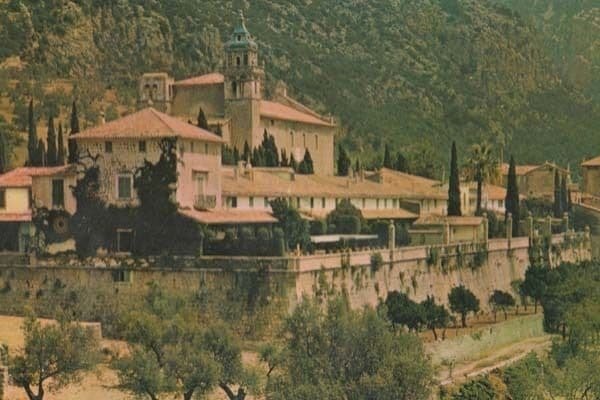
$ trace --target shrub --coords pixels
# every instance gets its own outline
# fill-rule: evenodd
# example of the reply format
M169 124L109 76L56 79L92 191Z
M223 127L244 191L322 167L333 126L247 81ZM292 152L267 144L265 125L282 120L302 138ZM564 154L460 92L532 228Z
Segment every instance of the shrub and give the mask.
M370 260L371 271L373 272L377 272L383 265L383 258L381 254L377 252L372 254Z
M310 234L313 235L323 235L327 233L328 231L327 222L324 220L315 220L310 223Z

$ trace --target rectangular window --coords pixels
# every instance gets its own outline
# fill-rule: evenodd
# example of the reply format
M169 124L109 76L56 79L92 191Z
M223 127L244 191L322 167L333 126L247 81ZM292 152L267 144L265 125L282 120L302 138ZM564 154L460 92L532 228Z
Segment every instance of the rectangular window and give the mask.
M254 207L254 197L249 197L249 207L252 208Z
M376 199L376 208L379 209L380 205L380 199Z
M6 208L6 190L4 189L0 189L0 209L2 209Z
M205 154L209 154L209 146L206 142L205 144L204 149Z
M268 208L270 206L268 197L264 197L264 208Z
M366 198L362 198L362 208L365 209L366 207Z
M397 208L398 199L397 201L397 199L393 199L393 207L394 209Z
M139 152L142 153L146 153L147 149L146 145L146 141L139 141L138 146Z
M388 199L384 199L384 208L387 209L388 205Z
M118 199L126 200L132 198L132 175L119 175L118 178L118 191L117 195Z
M112 143L111 141L106 141L105 144L105 153L111 153L113 152L113 148Z
M124 253L129 253L133 252L134 242L134 231L130 229L117 229L117 252Z
M326 198L322 198L321 201L321 206L322 206L321 208L325 209L326 207Z
M298 208L299 209L301 205L301 199L302 198L298 197L296 199L296 208Z
M132 271L130 270L116 270L112 272L113 276L113 282L118 283L131 283L132 281Z
M52 182L52 203L53 207L64 207L64 179L53 179Z
M310 200L310 208L313 209L314 207L314 198L311 197Z
M228 204L229 208L237 208L237 197L229 197L228 200Z
M190 151L192 154L195 150L194 146L194 142L192 140L190 143Z

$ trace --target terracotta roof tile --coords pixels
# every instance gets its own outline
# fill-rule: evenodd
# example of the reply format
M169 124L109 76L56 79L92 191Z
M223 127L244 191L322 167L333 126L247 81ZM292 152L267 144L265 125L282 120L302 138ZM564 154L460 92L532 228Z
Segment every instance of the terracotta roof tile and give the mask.
M186 210L179 210L180 214L204 224L215 225L240 224L265 223L277 223L278 221L270 212L249 210L250 211L240 210L220 210L208 211Z
M560 170L564 172L568 172L567 170L555 164L548 162L544 162L546 163L535 165L516 165L516 175L518 176L525 175L544 166L550 166L554 168L558 168ZM508 175L509 165L510 164L504 163L501 166L502 175Z
M260 104L260 113L262 117L281 120L306 123L307 124L317 125L333 127L335 125L314 116L303 112L277 102L262 100Z
M29 222L33 219L31 213L0 213L0 222Z
M381 183L377 182L366 177L364 179L332 176L310 175L295 174L293 178L290 170L275 168L271 170L266 168L256 168L238 172L237 179L234 168L222 168L222 190L224 195L240 196L287 197L372 198L432 199L447 199L447 191L435 186L438 182L406 174L394 176L392 180L385 180Z
M586 167L595 167L600 166L600 156L593 158L582 163L581 166Z
M181 86L194 86L205 85L220 84L224 83L224 75L219 73L212 73L193 77L175 82L174 85Z
M174 137L212 142L222 143L223 139L209 131L197 127L160 112L152 108L147 108L118 119L86 130L71 137L79 140L84 139L104 139L109 138L113 139L126 138L153 138Z
M67 173L71 171L74 172L74 167L70 165L64 165L66 166L48 167L23 167L12 170L0 176L0 187L28 187L32 185L32 177L37 176L52 176Z

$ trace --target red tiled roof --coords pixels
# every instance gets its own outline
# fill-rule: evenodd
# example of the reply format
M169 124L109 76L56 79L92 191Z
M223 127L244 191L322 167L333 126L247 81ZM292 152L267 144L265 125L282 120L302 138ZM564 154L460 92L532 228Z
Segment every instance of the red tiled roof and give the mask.
M600 166L600 156L593 158L582 163L581 166L586 167L593 167Z
M203 85L220 84L224 83L224 75L217 73L212 73L190 78L175 82L174 85L181 86L192 86Z
M243 224L262 223L275 223L279 221L269 212L263 211L225 210L206 211L188 210L179 210L180 214L195 220L201 223L211 225Z
M545 166L549 166L553 168L556 168L563 172L568 172L567 170L555 164L549 162L545 162L545 163L537 165L516 165L516 176L526 175L531 172ZM509 165L510 164L504 163L501 166L502 175L508 175Z
M0 213L0 222L28 222L32 220L32 217L31 213Z
M187 139L195 139L204 141L222 143L223 139L209 131L197 127L160 112L152 108L147 108L121 118L86 130L70 137L77 139L103 139L110 138L114 139L125 138L152 138L175 137Z
M332 127L334 125L328 122L306 113L304 113L291 107L278 103L270 101L262 100L260 104L260 113L262 117L264 117L279 120L298 122L315 125L328 126Z
M2 175L0 175L0 187L28 187L32 185L32 177L37 176L52 176L69 172L72 170L74 171L73 166L69 165L64 166L50 167L25 167L17 168Z

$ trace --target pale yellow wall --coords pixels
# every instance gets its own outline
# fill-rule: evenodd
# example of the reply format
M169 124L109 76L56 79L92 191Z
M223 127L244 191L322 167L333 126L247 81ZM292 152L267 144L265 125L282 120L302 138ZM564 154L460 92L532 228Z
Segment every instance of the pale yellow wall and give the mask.
M277 120L265 118L261 118L258 133L262 140L265 128L269 134L274 136L278 150L285 149L289 159L292 153L299 164L302 159L307 148L312 156L315 173L325 175L334 175L334 138L337 128L331 127L308 124L297 122Z
M32 181L32 192L33 200L37 208L38 207L44 207L49 209L53 209L52 198L52 190L53 180L58 179L63 179L64 205L64 210L73 215L76 211L76 201L72 193L71 187L76 186L76 177L74 174L69 176L57 176L49 177L45 176L39 177L33 177Z
M222 117L225 111L224 98L224 92L223 83L218 84L197 86L174 85L173 90L172 115L189 119L195 123L201 106L206 116L210 118L215 116Z
M117 192L117 179L120 174L134 175L139 167L147 160L153 163L157 162L160 156L160 139L146 140L146 152L139 152L139 139L121 139L112 141L113 153L105 153L105 140L82 140L77 143L82 151L89 151L93 155L100 155L98 162L100 169L100 180L101 192L107 203L119 206L138 205L136 190L132 190L133 198L129 200L118 199ZM220 184L221 144L207 143L195 140L193 149L190 140L179 140L177 144L178 164L178 180L176 198L181 207L193 207L196 192L193 180L193 171L208 171L208 182L205 193L206 195L213 194L218 197L217 205L221 203L220 198L221 188ZM209 145L207 154L205 150L205 144Z
M0 214L26 213L30 211L29 199L29 188L5 188L6 204L6 208L0 208Z
M582 189L584 193L588 193L596 196L600 196L600 168L596 167L583 167L583 187Z

